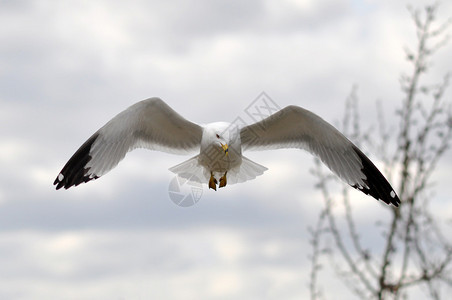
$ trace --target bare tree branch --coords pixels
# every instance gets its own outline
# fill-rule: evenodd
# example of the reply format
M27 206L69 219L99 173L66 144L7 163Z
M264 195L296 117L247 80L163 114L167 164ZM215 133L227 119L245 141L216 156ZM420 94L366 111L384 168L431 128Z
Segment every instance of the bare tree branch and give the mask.
M319 217L317 225L311 234L313 247L311 281L311 299L318 299L318 274L322 256L320 249L321 239L329 236L334 242L334 247L345 267L335 263L330 264L350 290L360 298L389 299L406 298L408 289L421 286L431 299L441 299L441 287L452 287L452 240L444 235L437 219L429 210L429 204L434 198L430 192L432 186L431 177L437 168L439 162L451 145L452 139L452 105L446 101L444 95L450 84L450 74L445 75L442 82L435 84L424 84L424 76L432 66L431 58L441 48L445 46L448 39L446 32L452 20L437 25L436 17L438 5L427 6L423 11L409 8L416 29L417 43L414 52L405 46L406 58L413 68L410 75L402 75L400 79L401 88L404 95L400 108L395 111L399 121L398 133L393 129L387 128L381 103L377 101L378 131L380 142L373 148L378 150L385 165L385 172L389 178L397 178L401 203L399 209L388 207L390 220L384 227L381 256L374 255L363 245L354 215L348 189L342 188L341 201L335 199L330 192L331 185L336 183L332 181L330 176L322 172L321 166L317 160L313 174L318 180L316 187L321 191L324 202L324 207ZM368 139L370 130L361 131L358 105L357 88L353 87L346 101L342 130L357 143L376 144ZM336 210L338 204L343 206L345 226L341 226ZM389 146L395 138L397 146L392 152ZM330 259L334 259L332 253Z

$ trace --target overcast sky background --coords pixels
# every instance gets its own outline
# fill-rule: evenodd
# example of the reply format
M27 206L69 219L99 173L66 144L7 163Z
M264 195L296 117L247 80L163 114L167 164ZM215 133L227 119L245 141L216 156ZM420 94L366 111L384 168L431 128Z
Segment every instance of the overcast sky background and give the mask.
M390 125L395 126L394 113L402 98L398 81L401 72L410 72L402 47L415 44L415 30L405 5L424 6L428 1L291 0L275 1L0 1L0 299L303 299L308 297L310 254L308 227L313 225L321 207L321 198L309 170L313 165L311 156L301 151L289 150L246 153L247 157L269 168L265 174L250 182L229 186L216 192L205 187L200 202L189 208L177 207L168 197L168 186L174 175L167 169L189 157L140 150L134 151L110 173L96 181L68 190L55 191L52 183L65 162L90 135L120 111L140 100L155 96L160 97L187 119L200 123L231 121L238 117L251 122L244 110L263 91L281 107L293 104L312 110L334 125L341 119L345 100L353 85L357 85L364 128L375 124L375 100L382 100ZM389 218L384 205L353 191L354 207L365 233L364 239L377 254L380 247L372 237L376 232L369 220ZM438 207L446 220L452 215L451 193L452 157L449 152L434 177ZM428 80L438 79L452 67L451 46L438 52ZM326 271L322 276L324 294L330 299L349 297L349 292ZM444 20L452 15L452 1L443 1L438 17ZM363 149L380 166L371 149Z

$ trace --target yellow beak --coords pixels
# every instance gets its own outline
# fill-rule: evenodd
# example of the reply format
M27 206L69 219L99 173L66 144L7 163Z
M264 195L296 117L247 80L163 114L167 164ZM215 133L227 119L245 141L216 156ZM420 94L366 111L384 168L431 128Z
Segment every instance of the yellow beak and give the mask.
M222 144L221 142L221 145L224 151L226 156L228 155L228 145L226 144Z

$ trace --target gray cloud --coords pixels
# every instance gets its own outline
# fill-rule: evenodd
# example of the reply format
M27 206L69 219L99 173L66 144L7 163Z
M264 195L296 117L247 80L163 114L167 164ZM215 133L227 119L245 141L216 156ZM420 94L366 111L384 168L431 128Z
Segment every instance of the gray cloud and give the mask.
M330 121L339 119L343 101L354 84L358 84L366 127L373 117L374 99L381 98L388 111L388 121L401 96L396 79L405 67L402 48L412 26L403 5L388 0L379 3L331 1L327 2L287 1L276 5L269 1L172 1L96 2L2 1L0 36L0 193L0 299L26 298L40 299L59 298L106 299L117 298L173 298L248 299L252 298L297 299L307 297L309 238L306 228L311 225L322 203L309 174L311 156L292 150L245 154L271 169L256 180L215 192L205 189L201 202L188 209L176 207L169 199L167 191L171 175L167 168L187 158L149 152L130 155L115 170L97 181L66 191L55 191L51 184L65 162L90 135L118 112L135 102L151 96L160 96L185 117L196 122L233 121L264 90L281 106L296 104L311 109ZM366 234L363 238L373 251L378 251L378 233L372 226L371 218L385 220L386 211L372 199L360 196L356 212L360 217L359 226ZM432 76L439 76L451 63L450 55L440 54ZM333 283L325 289L326 294L350 296L339 284ZM449 174L451 161L449 156L444 162L440 174ZM439 191L446 184L439 175Z

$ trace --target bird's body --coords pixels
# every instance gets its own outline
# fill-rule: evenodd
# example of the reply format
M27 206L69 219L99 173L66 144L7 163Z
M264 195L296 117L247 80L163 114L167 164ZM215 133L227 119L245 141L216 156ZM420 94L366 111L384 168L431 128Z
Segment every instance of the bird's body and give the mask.
M242 156L242 151L264 149L295 148L304 149L319 157L334 173L351 186L388 204L398 205L400 201L391 186L370 160L351 142L330 124L311 112L297 106L289 106L261 121L242 128L233 123L217 122L201 126L184 119L159 98L151 98L137 103L120 113L90 137L69 160L54 181L57 189L68 188L100 177L116 166L130 150L141 147L173 153L186 154L192 152L198 152L196 156L169 169L180 176L195 181L208 182L209 188L216 189L218 182L220 187L253 179L268 169Z
M215 123L211 123L204 126L200 147L199 164L207 170L218 173L224 173L241 165L242 161L242 157L239 128L233 124L224 122L219 122ZM227 156L223 147L223 146L227 144Z

